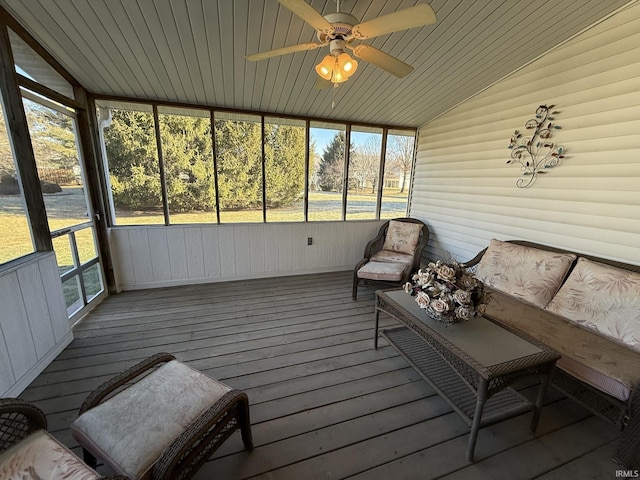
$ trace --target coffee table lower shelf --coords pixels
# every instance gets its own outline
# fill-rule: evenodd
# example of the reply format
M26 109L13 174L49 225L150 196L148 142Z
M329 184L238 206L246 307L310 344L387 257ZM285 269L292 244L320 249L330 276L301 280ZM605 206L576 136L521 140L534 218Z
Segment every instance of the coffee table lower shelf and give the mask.
M380 333L399 354L414 368L461 417L468 425L472 426L478 402L478 396L474 390L427 342L409 328L404 326L385 330ZM480 411L481 417L479 427L487 426L522 414L532 410L534 406L529 400L510 387L506 387L488 398ZM468 455L472 458L477 432L472 430Z

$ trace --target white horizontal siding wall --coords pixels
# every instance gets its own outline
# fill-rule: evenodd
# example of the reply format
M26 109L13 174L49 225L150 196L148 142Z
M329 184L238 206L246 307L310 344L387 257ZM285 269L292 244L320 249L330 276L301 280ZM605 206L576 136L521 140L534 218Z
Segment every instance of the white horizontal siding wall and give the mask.
M123 290L164 286L312 273L350 269L361 259L367 241L374 236L382 221L352 221L348 222L325 222L222 225L192 225L119 227L110 230L110 241L114 262L114 271L118 288ZM312 245L307 245L307 237L312 237Z
M420 129L411 214L429 224L431 236L425 255L431 258L455 258L468 261L492 239L523 239L640 265L640 3L618 13L491 87ZM510 152L507 147L514 130L522 130L540 104L554 104L560 112L554 119L562 130L555 130L551 140L567 147L567 158L528 188L516 188L515 181L521 177L519 166L505 164Z
M73 339L65 305L56 259L53 253L34 256L31 260L0 273L0 397L11 397L19 395Z

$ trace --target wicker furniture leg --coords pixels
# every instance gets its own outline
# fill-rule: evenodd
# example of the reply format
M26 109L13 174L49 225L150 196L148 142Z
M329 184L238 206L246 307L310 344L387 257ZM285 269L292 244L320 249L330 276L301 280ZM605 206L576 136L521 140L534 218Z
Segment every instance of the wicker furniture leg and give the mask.
M488 383L486 379L481 379L479 383L477 395L476 405L466 452L466 456L469 461L473 463L475 446L481 423L482 415L487 396Z
M614 458L615 461L626 468L636 471L640 469L640 386L637 386L629 400L629 406L627 423L622 433Z
M237 390L232 390L224 396L206 412L189 426L165 451L163 457L155 466L152 478L159 479L190 478L224 442L236 429L240 429L245 447L249 450L253 450L253 445L250 426L248 398L246 394Z
M533 410L533 414L530 426L530 429L532 433L536 432L540 417L545 395L549 385L550 381L549 375L542 378L537 395Z

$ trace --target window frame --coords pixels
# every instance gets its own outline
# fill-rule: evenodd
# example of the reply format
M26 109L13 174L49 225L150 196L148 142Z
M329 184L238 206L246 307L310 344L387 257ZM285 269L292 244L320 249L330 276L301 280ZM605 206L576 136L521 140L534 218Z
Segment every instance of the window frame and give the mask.
M304 223L326 220L309 220L310 171L310 153L312 122L324 125L334 124L338 129L345 128L345 147L342 177L341 213L339 219L325 221L364 221L360 219L347 219L347 190L349 175L351 128L377 129L381 131L381 150L378 174L378 185L374 218L369 218L365 221L380 220L384 179L384 169L387 149L388 131L405 132L417 142L418 128L362 123L293 115L279 114L167 102L149 101L101 95L92 96L97 109L118 108L116 104L140 104L151 108L154 113L154 121L156 128L156 140L161 171L161 183L163 187L163 209L165 213L165 225L235 225L239 224L250 225L262 223ZM212 138L211 144L214 172L214 184L216 200L216 222L188 223L171 222L167 197L158 114L159 108L195 109L208 111ZM219 148L216 137L215 122L227 115L259 117L262 141L260 146L262 170L262 222L232 222L221 219L219 191L219 161L218 156ZM305 220L279 221L268 221L267 198L265 144L265 122L270 123L277 119L303 121L305 130L305 179L303 205ZM108 189L106 203L110 211L107 219L111 228L135 226L139 224L119 225L117 220L110 188ZM106 185L111 183L104 146L104 136L100 127L99 134ZM405 215L408 213L413 176L411 175ZM415 163L416 151L414 147L411 172Z

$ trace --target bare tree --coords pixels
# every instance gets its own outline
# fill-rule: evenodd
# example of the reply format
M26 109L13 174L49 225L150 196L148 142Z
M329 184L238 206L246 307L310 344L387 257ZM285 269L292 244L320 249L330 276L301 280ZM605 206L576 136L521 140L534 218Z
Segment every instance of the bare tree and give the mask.
M387 145L387 161L385 167L385 177L391 171L396 170L400 172L400 193L404 192L411 169L413 157L414 145L414 137L405 135L389 135Z
M380 159L380 144L379 137L375 136L370 136L366 142L359 146L352 152L349 167L349 176L356 181L356 193L359 187L363 189L370 184L372 189L371 194L375 193L377 187Z

